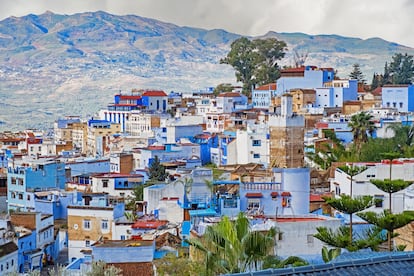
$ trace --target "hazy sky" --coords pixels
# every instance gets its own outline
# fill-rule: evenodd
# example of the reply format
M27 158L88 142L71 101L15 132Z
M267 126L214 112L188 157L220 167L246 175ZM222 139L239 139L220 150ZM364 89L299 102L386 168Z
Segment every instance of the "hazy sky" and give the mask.
M40 14L48 10L56 13L67 14L100 10L119 15L132 14L152 18L182 26L198 27L208 29L218 28L242 35L263 35L269 31L282 32L301 32L309 34L336 34L346 36L364 38L377 37L408 46L414 47L413 22L412 17L414 13L414 1L410 0L65 0L0 0L0 20L10 16L22 16L30 13Z

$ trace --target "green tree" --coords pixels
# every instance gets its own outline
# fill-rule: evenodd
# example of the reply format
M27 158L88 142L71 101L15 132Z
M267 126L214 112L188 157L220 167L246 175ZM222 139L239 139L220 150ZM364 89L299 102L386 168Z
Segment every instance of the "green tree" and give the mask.
M351 79L356 79L358 82L359 83L365 84L366 82L365 77L361 70L360 65L361 64L355 63L353 65L353 70L350 72L349 77Z
M392 252L392 240L396 235L394 234L394 230L402 227L406 225L412 221L414 221L414 217L412 212L408 211L398 214L392 214L389 210L385 210L379 214L371 211L367 212L358 213L358 216L370 223L382 229L387 230L388 246L388 250Z
M366 112L359 112L359 113L352 115L348 125L350 127L353 134L353 141L357 152L360 152L362 145L368 141L368 134L372 135L376 129L376 127L373 121L372 122L373 116Z
M233 91L234 87L234 86L228 83L221 83L214 88L213 93L216 96L220 94L221 93L225 92L229 92Z
M154 158L153 162L150 164L149 169L149 176L150 180L155 181L165 181L168 175L168 173L166 173L165 168L163 165L161 165L160 161L157 155Z
M379 245L385 241L386 241L381 233L382 229L377 227L372 227L362 233L355 236L353 239L351 244L349 239L350 233L350 228L347 226L341 226L335 231L329 228L325 227L317 227L318 234L317 232L314 237L331 246L337 248L342 248L352 252L362 249L370 248L371 250L378 251Z
M349 244L352 245L353 241L352 216L356 213L364 210L374 205L376 200L371 196L360 196L352 197L348 195L341 195L340 198L334 198L326 197L324 198L327 204L328 204L333 208L350 216L349 233Z
M392 80L392 84L411 84L413 79L414 73L414 65L413 56L406 53L404 55L400 53L398 53L393 56L392 55L392 60L389 65L389 69L391 80Z
M379 180L379 179L370 180L372 184L373 184L379 189L389 194L389 214L392 214L392 194L402 190L406 188L412 184L412 182L401 180L403 179L398 179L392 180L391 177L391 169L390 170L390 179ZM387 235L388 243L388 247L391 252L392 242L392 231L389 231ZM390 161L390 169L392 162L392 158ZM386 230L388 228L382 227ZM372 216L368 217L372 219ZM384 213L385 217L386 213ZM378 220L381 218L377 218ZM385 219L387 218L382 218Z
M192 261L186 257L179 257L172 253L167 253L163 258L155 260L153 262L156 268L157 274L161 276L168 275L179 275L184 276L201 275L205 275L205 269L203 264L199 262Z
M197 251L202 252L207 275L212 275L234 273L244 272L248 271L261 269L262 261L270 254L275 242L274 237L276 233L276 229L272 228L265 234L258 231L251 231L248 218L243 213L239 213L238 217L234 220L230 220L227 216L222 217L221 221L214 225L208 226L201 240L197 239L190 239L189 244L194 247Z
M391 139L395 142L395 146L400 148L399 149L405 157L412 157L408 155L410 155L411 149L413 147L414 143L414 125L393 124L389 126L388 125L387 130L390 129L393 131L394 135L395 136Z
M108 265L104 262L102 261L92 262L92 267L90 271L85 274L87 276L118 276L122 275L122 270L112 265Z
M382 81L383 75L375 73L374 72L371 84L371 91L375 90L376 88L381 86L382 85Z
M317 150L311 151L307 151L306 156L317 165L324 170L328 169L331 166L333 162L346 161L358 161L353 159L349 152L347 152L341 141L337 138L335 132L329 129L323 130L325 138L330 140L327 142ZM308 149L315 147L313 146L309 146Z
M252 41L245 37L241 37L233 42L230 50L226 57L220 60L220 63L231 65L235 70L235 74L237 81L243 82L243 93L250 96L252 86L257 84L261 85L273 82L280 76L280 67L276 62L284 57L286 49L286 43L275 38L257 39Z

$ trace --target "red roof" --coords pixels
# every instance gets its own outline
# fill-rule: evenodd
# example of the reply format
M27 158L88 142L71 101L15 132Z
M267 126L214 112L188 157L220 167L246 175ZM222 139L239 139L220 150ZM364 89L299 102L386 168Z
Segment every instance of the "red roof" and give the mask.
M141 95L119 95L119 98L123 100L134 100L141 99Z
M236 92L224 92L226 93L221 93L216 97L239 97L241 96L240 93Z
M381 96L382 94L382 87L378 87L372 91L372 94L376 96Z
M321 197L329 197L332 195L329 193L325 193L327 194L310 194L310 202L317 202L326 201Z
M263 197L262 193L258 192L259 193L246 193L245 197L246 196L248 198L259 198Z
M131 227L131 228L138 229L157 229L161 226L165 225L169 222L165 220L137 220Z
M291 196L291 193L289 192L283 192L282 191L281 196Z
M165 148L165 146L148 146L147 149L150 150L164 150Z
M271 197L275 197L279 196L279 193L277 192L271 192Z
M319 129L323 129L328 128L329 124L325 122L317 122L315 125L316 128Z
M276 83L271 83L264 85L260 86L254 90L276 90L277 88Z
M142 95L142 96L157 97L166 97L167 95L164 91L160 90L151 90L149 91L145 91Z
M304 72L305 70L305 66L301 66L303 67L291 68L289 68L281 70L282 73L299 72Z

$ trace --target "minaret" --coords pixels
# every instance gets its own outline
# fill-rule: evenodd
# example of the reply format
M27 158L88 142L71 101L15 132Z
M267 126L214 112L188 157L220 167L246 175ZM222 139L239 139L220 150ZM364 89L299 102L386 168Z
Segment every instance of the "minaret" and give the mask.
M304 167L304 131L305 121L303 116L296 115L292 110L292 96L289 94L283 94L281 97L281 103L280 114L270 115L269 118L270 144L269 153L270 151L270 162L269 167L290 168Z

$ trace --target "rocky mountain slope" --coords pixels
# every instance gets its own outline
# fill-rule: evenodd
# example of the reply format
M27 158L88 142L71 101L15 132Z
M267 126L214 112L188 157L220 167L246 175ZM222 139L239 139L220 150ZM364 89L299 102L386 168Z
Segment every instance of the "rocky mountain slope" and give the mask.
M0 130L12 130L26 128L43 128L50 127L55 119L68 115L90 116L110 102L118 91L127 92L134 88L153 88L186 93L221 83L235 83L234 71L230 66L219 64L219 60L227 54L231 42L241 36L221 30L207 30L180 26L134 15L117 16L102 12L89 12L70 15L61 15L47 12L40 15L29 15L22 17L10 17L0 22ZM394 53L399 52L414 54L414 49L375 38L365 40L334 35L322 35L312 36L300 33L283 33L269 32L264 36L273 36L287 42L289 50L282 64L289 65L293 63L292 52L309 53L307 64L338 68L339 75L345 77L351 69L353 63L359 62L369 82L373 72L381 72L384 64Z

